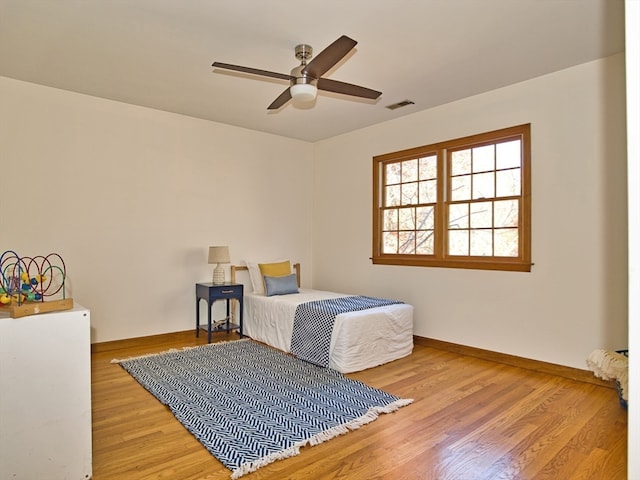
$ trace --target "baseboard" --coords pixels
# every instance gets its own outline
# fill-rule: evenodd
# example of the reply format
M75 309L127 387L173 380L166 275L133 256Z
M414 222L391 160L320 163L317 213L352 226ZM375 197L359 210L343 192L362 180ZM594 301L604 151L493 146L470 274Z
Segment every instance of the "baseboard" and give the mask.
M101 353L109 351L113 351L125 348L135 347L145 343L156 343L162 339L166 339L170 341L177 336L182 337L195 336L194 329L189 330L157 334L147 336L130 338L92 343L91 346L91 353Z
M494 362L513 366L583 382L611 388L615 388L614 382L600 379L596 377L589 371L516 356L453 343L414 335L414 343L420 345ZM135 346L145 341L155 341L162 337L188 336L193 335L193 330L161 334L142 337L110 341L91 344L91 353L105 352Z
M615 388L614 381L605 381L594 376L593 372L589 371L526 358L458 344L448 342L424 337L414 336L414 340L415 344L448 351L489 361L513 366L583 382L611 388Z

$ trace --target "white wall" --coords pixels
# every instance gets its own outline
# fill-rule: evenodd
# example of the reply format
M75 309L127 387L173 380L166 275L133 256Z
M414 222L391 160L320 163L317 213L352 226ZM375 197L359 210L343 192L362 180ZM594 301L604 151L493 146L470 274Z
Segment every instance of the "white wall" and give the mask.
M92 341L97 342L191 329L195 324L194 283L211 279L212 267L207 264L208 245L229 245L233 263L249 258L288 255L305 263L306 284L311 282L311 183L313 146L307 143L215 123L58 90L0 77L0 247L0 253L11 248L24 257L58 252L66 261L71 297L92 310Z
M314 164L313 285L317 288L399 298L415 305L415 334L422 336L584 369L586 356L595 348L625 348L627 344L626 215L624 55L617 55L432 109L316 143ZM372 156L524 123L532 124L532 257L535 264L530 273L371 265L372 193Z

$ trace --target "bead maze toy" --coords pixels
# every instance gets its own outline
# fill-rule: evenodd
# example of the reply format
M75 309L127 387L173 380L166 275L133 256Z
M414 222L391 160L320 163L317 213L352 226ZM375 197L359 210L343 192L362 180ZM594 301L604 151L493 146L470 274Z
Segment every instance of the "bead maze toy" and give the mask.
M45 256L25 257L20 257L15 251L7 250L0 257L0 312L7 309L12 318L16 318L41 313L73 309L73 300L66 297L65 285L66 277L66 268L62 257L56 253L51 253Z

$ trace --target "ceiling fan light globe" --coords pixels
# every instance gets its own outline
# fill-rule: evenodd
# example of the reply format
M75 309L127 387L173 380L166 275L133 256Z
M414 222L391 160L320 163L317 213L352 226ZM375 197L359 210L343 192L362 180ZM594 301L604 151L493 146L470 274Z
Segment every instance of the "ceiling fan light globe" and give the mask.
M315 85L306 83L308 84L298 84L290 86L290 92L293 99L298 102L311 102L316 98L317 94L317 88Z

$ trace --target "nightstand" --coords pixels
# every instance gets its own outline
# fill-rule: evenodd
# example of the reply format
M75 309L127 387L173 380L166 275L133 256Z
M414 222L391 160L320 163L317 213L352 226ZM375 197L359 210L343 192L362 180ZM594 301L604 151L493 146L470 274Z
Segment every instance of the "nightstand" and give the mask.
M243 335L243 284L227 283L218 285L211 283L196 283L196 337L199 337L200 328L206 330L208 342L211 342L211 332L224 331L228 333L232 330L238 330L241 338ZM212 304L218 300L226 300L226 318L221 321L216 321L212 323ZM199 306L202 299L207 302L208 312L208 319L206 325L200 325L200 315ZM237 300L239 304L239 310L238 323L232 323L230 315L230 303L233 299Z

